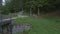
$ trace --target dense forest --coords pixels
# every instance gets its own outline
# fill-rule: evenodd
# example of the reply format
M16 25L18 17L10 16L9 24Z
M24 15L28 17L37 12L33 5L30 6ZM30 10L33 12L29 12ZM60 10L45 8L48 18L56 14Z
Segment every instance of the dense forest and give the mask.
M0 4L0 9L2 12L3 13L7 13L11 12L12 13L22 11L22 10L28 12L30 11L34 13L38 12L38 14L41 12L45 12L45 13L54 11L55 10L59 10L60 8L60 0L10 0L10 2L7 1L5 6L3 6ZM1 0L0 1L1 4Z

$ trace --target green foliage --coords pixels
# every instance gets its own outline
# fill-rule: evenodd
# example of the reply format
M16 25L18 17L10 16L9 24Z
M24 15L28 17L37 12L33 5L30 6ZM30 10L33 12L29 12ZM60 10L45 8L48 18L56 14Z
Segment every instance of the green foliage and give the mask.
M8 14L10 11L11 6L10 5L12 4L8 3L6 4L8 5L2 6L2 14Z
M28 1L30 2L26 2L25 6L28 7L34 8L36 5L36 1Z
M17 12L21 11L19 10L23 8L26 10L26 9L29 10L26 8L30 8L28 9L32 8L36 10L37 10L37 8L40 8L41 11L41 9L45 10L43 9L47 10L48 7L48 9L52 9L52 10L60 7L60 0L11 0L11 2L6 4L8 5L5 6L5 7L4 11ZM37 12L38 11L36 11L36 12Z

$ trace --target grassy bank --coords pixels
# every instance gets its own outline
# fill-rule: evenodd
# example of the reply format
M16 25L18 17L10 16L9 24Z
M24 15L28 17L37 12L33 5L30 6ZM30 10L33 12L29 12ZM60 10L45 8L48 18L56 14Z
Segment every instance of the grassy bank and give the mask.
M32 24L32 28L30 32L28 33L31 34L60 34L60 19L55 19L54 17L54 19L51 17L46 18L42 18L36 19L32 17L28 17L24 18L19 18L15 20L15 23L20 24L24 23L28 23Z

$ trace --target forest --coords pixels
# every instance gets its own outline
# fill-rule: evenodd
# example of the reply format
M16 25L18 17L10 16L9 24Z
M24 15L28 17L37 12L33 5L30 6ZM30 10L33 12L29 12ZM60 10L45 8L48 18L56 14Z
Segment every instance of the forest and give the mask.
M7 1L5 6L2 6L2 4L0 4L0 9L2 13L7 13L11 12L12 13L19 12L23 10L25 12L39 13L38 14L38 16L41 12L44 13L53 12L60 9L60 0L10 0L9 2ZM0 1L0 3L2 3L1 0Z

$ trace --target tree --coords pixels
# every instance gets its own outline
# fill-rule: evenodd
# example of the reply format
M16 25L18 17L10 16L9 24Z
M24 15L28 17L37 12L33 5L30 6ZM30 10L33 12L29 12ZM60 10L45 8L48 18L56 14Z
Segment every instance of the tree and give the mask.
M40 9L38 8L44 7L44 6L49 4L47 0L43 0L39 1L36 2L38 2L36 6L37 6L38 10L38 17L40 14Z
M46 0L41 1L43 0L36 1L38 0L35 1L31 1L27 2L25 6L30 8L30 15L31 13L31 8L35 9L37 6L38 12L37 12L39 16L40 11L40 8L44 6L48 5L48 1Z
M35 8L36 1L28 1L30 2L26 2L25 7L30 8L30 16L32 16L32 8Z
M0 13L2 9L1 10L2 6L2 0L0 0Z

